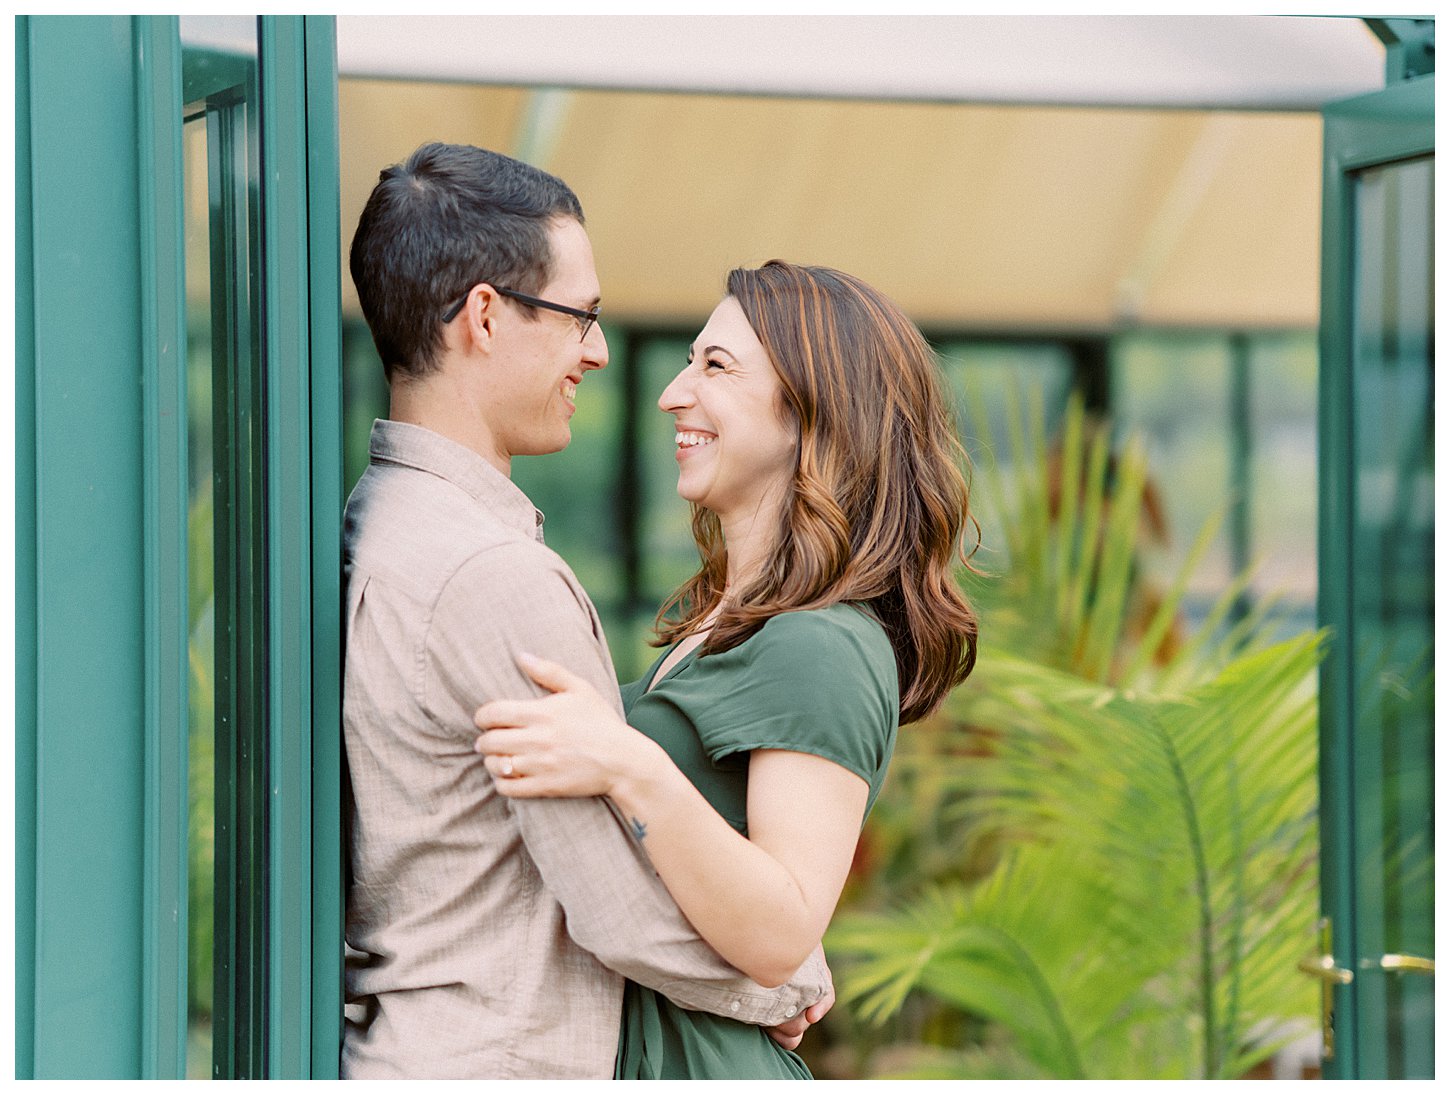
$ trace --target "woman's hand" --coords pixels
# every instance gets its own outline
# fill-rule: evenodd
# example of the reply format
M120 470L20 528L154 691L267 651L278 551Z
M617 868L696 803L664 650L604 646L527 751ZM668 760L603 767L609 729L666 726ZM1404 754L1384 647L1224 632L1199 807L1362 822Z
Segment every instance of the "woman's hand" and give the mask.
M657 744L621 720L614 708L588 683L555 663L520 653L517 663L533 680L553 694L538 699L494 701L478 707L473 720L482 732L474 742L499 790L508 797L581 797L613 794L623 780L645 776L666 756Z

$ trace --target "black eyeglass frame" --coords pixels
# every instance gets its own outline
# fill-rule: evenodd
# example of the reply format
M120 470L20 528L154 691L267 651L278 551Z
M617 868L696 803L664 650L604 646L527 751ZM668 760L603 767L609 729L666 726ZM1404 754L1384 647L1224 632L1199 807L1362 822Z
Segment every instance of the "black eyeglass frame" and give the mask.
M491 287L499 294L529 306L546 309L568 315L581 322L580 342L584 341L601 314L598 305L586 310L538 298L495 285ZM451 322L463 308L473 287L442 316L442 322L446 324Z

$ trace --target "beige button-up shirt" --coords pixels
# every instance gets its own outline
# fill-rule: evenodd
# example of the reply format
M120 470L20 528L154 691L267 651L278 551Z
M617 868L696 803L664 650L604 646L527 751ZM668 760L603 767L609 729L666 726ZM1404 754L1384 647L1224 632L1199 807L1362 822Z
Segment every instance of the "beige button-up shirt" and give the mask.
M354 804L350 819L351 881L347 901L346 1021L341 1067L343 1077L610 1077L615 1054L625 976L657 990L681 1005L768 1026L784 1020L823 995L827 973L815 959L780 990L765 990L733 969L697 936L605 799L510 800L497 793L473 746L472 711L490 699L538 694L514 663L521 650L558 660L619 702L613 668L597 613L568 566L542 542L542 516L511 481L474 452L421 427L381 420L373 428L370 465L349 499L345 520L346 636L344 727Z

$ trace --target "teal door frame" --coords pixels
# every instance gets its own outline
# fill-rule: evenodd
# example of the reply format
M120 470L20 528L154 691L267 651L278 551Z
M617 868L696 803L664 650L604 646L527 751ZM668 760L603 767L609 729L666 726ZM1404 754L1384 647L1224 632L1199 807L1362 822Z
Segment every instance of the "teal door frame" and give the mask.
M16 18L16 1074L23 1078L165 1078L185 1075L187 969L187 468L179 34L175 17L23 16ZM256 981L266 986L266 1076L335 1078L341 1025L340 616L341 415L335 30L330 17L263 17L257 21L262 78L267 537L267 744L268 920Z
M1434 153L1434 77L1415 65L1431 53L1389 45L1389 86L1381 91L1325 107L1325 136L1321 333L1319 586L1321 622L1334 634L1320 675L1321 769L1321 901L1327 932L1321 944L1318 975L1325 979L1327 1046L1324 1074L1333 1078L1380 1078L1386 1076L1389 1035L1383 1005L1368 1001L1363 993L1366 977L1383 977L1371 930L1362 924L1386 900L1383 875L1372 877L1383 850L1364 847L1379 797L1378 728L1362 716L1356 690L1355 530L1357 478L1354 419L1356 174Z

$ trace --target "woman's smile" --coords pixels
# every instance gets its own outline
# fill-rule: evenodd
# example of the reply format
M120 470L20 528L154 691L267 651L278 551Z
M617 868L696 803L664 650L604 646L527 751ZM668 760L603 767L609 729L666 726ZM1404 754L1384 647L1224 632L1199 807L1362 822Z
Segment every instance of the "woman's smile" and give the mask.
M714 443L716 439L715 434L691 429L678 429L675 435L676 455L677 459L681 459L699 449Z

